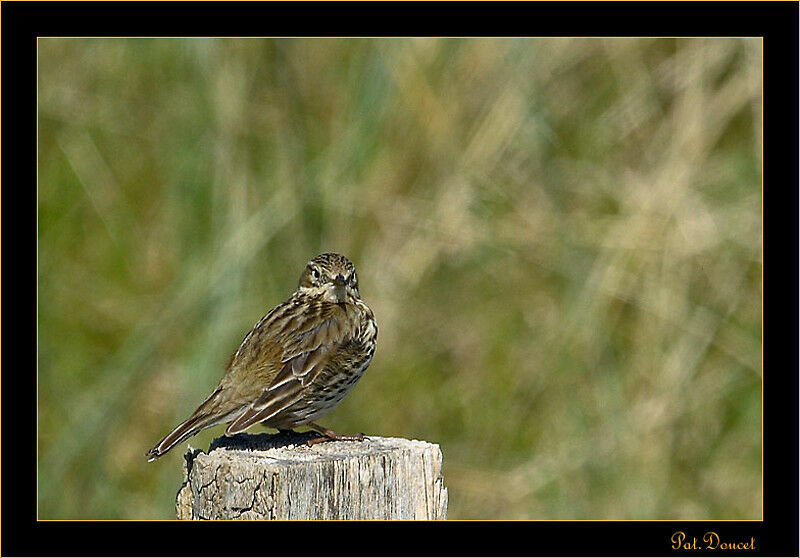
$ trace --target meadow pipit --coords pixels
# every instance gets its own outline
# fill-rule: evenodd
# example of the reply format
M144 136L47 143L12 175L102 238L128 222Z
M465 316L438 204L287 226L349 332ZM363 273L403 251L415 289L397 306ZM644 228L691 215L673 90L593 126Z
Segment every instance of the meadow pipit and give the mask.
M354 265L345 257L335 253L324 253L311 260L301 274L297 290L290 298L267 313L250 331L230 359L225 374L212 394L183 422L146 453L150 461L157 459L176 445L204 429L227 422L226 436L236 434L259 422L280 430L288 430L301 425L308 425L324 436L310 441L363 439L363 435L343 436L311 422L328 413L346 396L370 364L376 347L377 326L373 312L360 298Z

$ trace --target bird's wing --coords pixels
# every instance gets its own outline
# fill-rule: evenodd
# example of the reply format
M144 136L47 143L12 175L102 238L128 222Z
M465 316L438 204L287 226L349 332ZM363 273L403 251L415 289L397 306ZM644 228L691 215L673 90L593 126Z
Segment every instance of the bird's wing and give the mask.
M287 408L301 398L306 387L313 382L327 365L334 351L345 339L349 332L347 313L334 305L323 306L318 311L308 312L302 320L295 316L290 320L296 320L291 329L293 333L285 337L282 344L283 350L275 377L254 402L227 427L226 434L231 435L243 431L253 424L267 420Z

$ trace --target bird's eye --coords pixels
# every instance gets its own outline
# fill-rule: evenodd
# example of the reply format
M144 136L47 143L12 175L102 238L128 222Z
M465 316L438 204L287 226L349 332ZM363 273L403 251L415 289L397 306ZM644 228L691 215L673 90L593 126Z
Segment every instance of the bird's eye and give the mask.
M320 273L317 268L312 268L311 274L312 272L312 276L315 280L318 279L319 279Z

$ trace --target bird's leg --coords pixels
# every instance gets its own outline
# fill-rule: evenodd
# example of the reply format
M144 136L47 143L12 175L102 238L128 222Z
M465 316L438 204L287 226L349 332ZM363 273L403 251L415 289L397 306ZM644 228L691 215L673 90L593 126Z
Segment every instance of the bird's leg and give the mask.
M355 435L341 435L331 430L314 423L309 423L308 426L323 435L322 436L311 439L306 442L308 446L312 446L317 443L333 441L364 441L367 437L362 433Z

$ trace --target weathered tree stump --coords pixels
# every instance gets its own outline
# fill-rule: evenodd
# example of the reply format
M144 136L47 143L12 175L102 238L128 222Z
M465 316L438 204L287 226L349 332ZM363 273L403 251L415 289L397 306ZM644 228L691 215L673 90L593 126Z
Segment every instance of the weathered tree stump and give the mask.
M447 494L442 475L442 454L438 445L421 441L370 436L363 442L328 442L307 446L305 441L319 435L313 432L253 435L245 434L213 440L208 454L192 449L185 455L184 482L176 497L177 519L224 519L307 520L328 519L351 520L404 519L431 520L446 519Z

